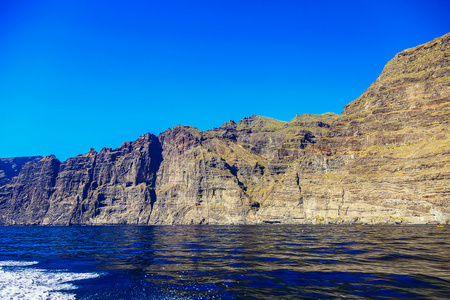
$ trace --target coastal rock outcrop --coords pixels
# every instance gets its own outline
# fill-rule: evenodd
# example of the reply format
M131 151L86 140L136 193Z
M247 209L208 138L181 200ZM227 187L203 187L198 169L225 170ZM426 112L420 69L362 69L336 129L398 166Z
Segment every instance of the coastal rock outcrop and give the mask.
M337 224L360 223L448 223L450 218L450 33L423 45L400 52L387 64L378 79L357 99L348 104L341 115L330 113L319 115L298 115L289 122L254 115L236 122L226 122L221 127L206 131L179 125L156 136L147 134L116 149L103 149L98 153L94 150L62 162L51 156L24 159L25 164L16 164L15 172L10 172L4 159L0 160L0 224L56 225L141 224L195 224L328 223Z

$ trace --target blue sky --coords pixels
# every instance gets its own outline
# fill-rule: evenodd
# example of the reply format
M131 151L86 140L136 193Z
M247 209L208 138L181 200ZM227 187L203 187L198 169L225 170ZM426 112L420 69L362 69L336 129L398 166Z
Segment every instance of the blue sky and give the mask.
M207 0L203 1L175 0L154 1L112 0L79 0L75 1L49 0L1 0L0 6L0 157L55 154L60 160L88 152L91 147L99 151L104 147L118 147L125 141L132 141L148 131L156 135L178 124L189 125L205 130L220 126L225 121L242 119L253 114L289 121L298 113L341 113L345 105L356 98L378 77L385 63L401 50L425 43L450 31L450 1L321 1Z

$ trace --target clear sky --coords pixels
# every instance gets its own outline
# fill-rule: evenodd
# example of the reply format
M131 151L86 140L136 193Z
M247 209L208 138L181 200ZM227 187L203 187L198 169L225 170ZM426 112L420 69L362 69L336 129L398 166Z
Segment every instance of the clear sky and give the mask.
M132 141L148 131L156 135L177 124L190 125L205 130L220 126L227 120L237 121L253 114L289 121L298 113L341 113L345 105L359 96L379 75L386 62L403 49L425 43L450 31L450 1L419 0L387 1L215 0L162 0L158 1L112 0L0 0L0 157L55 154L60 160L88 152L91 147L99 151L104 147L118 148L124 141Z

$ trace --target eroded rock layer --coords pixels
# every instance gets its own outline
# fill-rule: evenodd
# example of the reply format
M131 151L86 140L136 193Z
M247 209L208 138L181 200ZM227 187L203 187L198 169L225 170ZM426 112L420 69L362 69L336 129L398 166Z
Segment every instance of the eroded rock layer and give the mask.
M156 136L147 134L116 149L104 149L98 153L93 149L88 153L61 162L52 156L30 160L18 171L0 182L0 224L66 225L77 224L241 224L282 223L448 223L450 216L450 33L428 43L399 53L385 67L379 78L357 99L347 105L340 116L330 113L322 115L299 115L289 122L258 116L245 118L237 123L230 121L215 129L203 132L191 127L179 125Z

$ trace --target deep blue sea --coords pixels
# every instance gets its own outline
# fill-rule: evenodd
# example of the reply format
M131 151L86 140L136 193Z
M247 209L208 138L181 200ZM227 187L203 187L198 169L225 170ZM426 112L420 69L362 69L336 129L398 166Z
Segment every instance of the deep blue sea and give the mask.
M262 225L258 226L144 226L64 227L0 227L0 299L241 299L450 299L450 226L306 226Z

